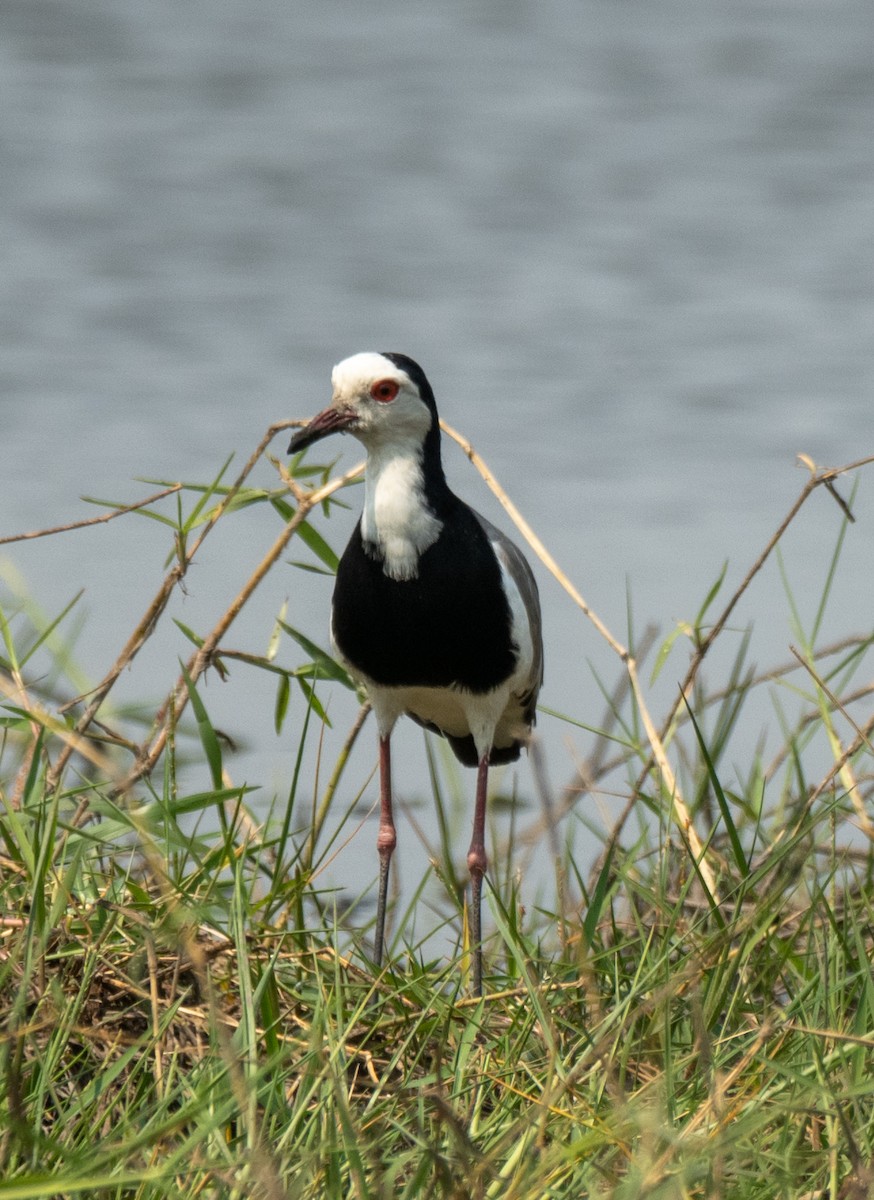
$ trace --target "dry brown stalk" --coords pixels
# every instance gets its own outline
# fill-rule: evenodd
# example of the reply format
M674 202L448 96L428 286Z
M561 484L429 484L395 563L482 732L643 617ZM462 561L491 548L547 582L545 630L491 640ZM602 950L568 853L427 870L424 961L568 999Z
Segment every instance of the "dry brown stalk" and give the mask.
M31 540L105 523L150 505L181 490L183 485L176 483L139 501L112 510L95 517L44 529L0 537L0 546L26 540Z
M826 728L836 760L836 771L854 807L861 828L869 839L874 841L874 826L865 809L859 786L852 769L849 757L844 754L840 742L829 721ZM809 674L816 685L827 698L833 709L841 712L857 734L856 744L860 747L863 743L872 749L871 743L867 735L850 714L843 704L834 694L808 661L800 654L794 646L790 646L791 651L800 664Z
M819 486L826 486L831 495L838 500L844 513L849 514L848 506L838 496L834 484L838 476L855 470L874 462L874 456L869 456L839 468L817 469L812 459L802 453L797 457L808 468L810 475L796 500L747 573L707 635L696 649L685 678L659 733L660 740L664 742L670 740L679 712L689 696L705 657L726 624L738 603L762 568L809 497ZM611 836L611 841L617 838L632 809L630 803L621 816ZM652 765L651 759L638 776L632 796L639 791Z
M295 422L285 421L270 426L233 484L209 518L198 536L166 576L145 613L107 674L90 695L91 699L75 726L76 733L85 733L109 692L123 671L132 661L154 630L160 617L164 611L176 586L180 582L204 541L228 507L276 434L292 426ZM50 790L56 787L74 749L69 741L47 774L47 786Z
M223 615L188 661L186 668L191 682L195 683L211 663L220 641L270 569L278 560L296 531L312 510L362 473L364 464L360 463L341 476L334 477L321 487L306 491L295 485L293 491L300 504L294 515ZM180 675L175 687L165 700L156 719L157 731L152 741L143 744L134 767L123 780L119 790L127 789L153 769L165 747L171 723L175 723L188 702L189 686L184 676Z
M706 856L706 850L696 831L665 750L663 737L658 733L650 715L640 686L635 659L626 647L614 637L606 625L590 607L516 508L485 462L468 441L442 420L441 427L463 450L507 512L532 550L577 605L624 664L648 739L652 756L647 772L653 763L657 764L663 790L671 805L673 815L694 856L703 882L715 903L719 903L715 878Z
M124 669L129 665L152 633L176 586L183 577L203 542L227 508L277 432L290 426L293 422L281 422L270 426L229 491L205 524L200 534L168 573L152 601L110 670L92 693L91 700L75 725L76 734L82 734L87 730L104 700ZM68 742L47 774L47 789L52 790L59 782L63 771L73 752L73 746Z
M707 635L696 649L679 693L662 727L662 736L667 737L679 710L690 693L704 659L716 639L721 633L738 603L762 568L809 497L820 486L825 485L832 496L836 498L845 515L849 513L847 505L839 497L834 486L835 479L840 475L857 469L874 461L874 455L839 468L830 468L819 470L808 456L799 453L798 457L808 468L810 475L796 500L747 573Z
M27 713L32 725L44 728L69 746L70 754L75 752L112 777L113 769L111 761L97 749L92 740L69 728L45 707L31 698L24 684L18 679L10 682L0 673L0 689L10 702Z

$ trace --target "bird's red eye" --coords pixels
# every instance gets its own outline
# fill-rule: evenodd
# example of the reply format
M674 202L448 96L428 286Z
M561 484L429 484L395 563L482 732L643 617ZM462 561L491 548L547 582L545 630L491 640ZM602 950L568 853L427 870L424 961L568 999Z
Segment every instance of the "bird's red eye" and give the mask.
M389 403L395 399L399 391L399 385L395 380L389 379L377 380L371 387L370 392L372 398L377 401L383 403Z

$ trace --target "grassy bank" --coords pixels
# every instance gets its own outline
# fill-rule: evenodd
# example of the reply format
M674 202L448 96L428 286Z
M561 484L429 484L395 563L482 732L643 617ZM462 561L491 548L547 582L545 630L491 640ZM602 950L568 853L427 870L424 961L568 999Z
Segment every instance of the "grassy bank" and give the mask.
M734 596L715 586L696 615L668 636L626 646L607 629L540 546L539 552L616 655L616 680L604 686L604 714L570 714L591 728L589 753L555 794L533 757L544 812L539 831L554 860L554 888L536 909L522 903L513 869L523 847L503 846L490 874L486 998L468 998L462 859L445 819L433 863L451 900L444 930L458 953L438 958L416 932L413 895L395 907L392 964L376 975L369 960L369 908L341 910L318 876L335 840L352 834L360 818L344 789L346 755L367 723L363 705L335 762L321 763L317 804L301 764L322 730L324 695L352 684L307 636L279 619L266 655L227 650L227 631L293 542L302 541L309 564L332 571L330 507L349 478L299 465L293 479L276 463L271 487L250 484L280 426L268 432L236 479L170 486L111 519L139 520L145 511L166 524L170 559L110 671L84 694L65 635L66 612L43 618L34 604L5 595L2 615L0 787L0 1200L88 1194L103 1197L622 1197L828 1197L855 1200L874 1194L874 895L871 805L870 629L821 646L820 630L839 572L843 530L824 569L823 594L811 626L793 628L790 659L754 667L744 647L707 674L737 603L792 523L802 531L808 497L827 489L849 520L848 498L866 463L837 474L815 471ZM277 529L274 545L211 629L186 629L191 654L158 703L116 704L116 683L163 621L191 563L209 555L214 529L254 504ZM303 693L308 719L284 726L297 741L298 765L266 822L225 770L226 743L211 721L204 677L240 659L274 681L276 727L286 722L291 695ZM587 803L607 792L625 802L592 867L575 862L566 823L586 821ZM739 770L725 766L732 734L751 707L770 711L777 741ZM651 678L686 653L686 680L667 713L650 712ZM434 769L430 802L447 812L444 776ZM195 776L209 784L193 792L179 781Z

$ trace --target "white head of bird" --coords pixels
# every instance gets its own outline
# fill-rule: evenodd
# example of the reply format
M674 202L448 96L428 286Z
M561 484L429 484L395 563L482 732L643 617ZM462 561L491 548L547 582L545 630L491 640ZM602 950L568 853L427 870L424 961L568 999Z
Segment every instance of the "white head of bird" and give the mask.
M387 576L400 581L416 578L420 555L438 540L442 525L427 502L425 494L424 461L426 441L439 469L439 427L434 399L424 375L409 360L409 371L381 353L361 352L335 365L332 374L333 395L330 405L293 439L292 446L296 451L333 432L349 432L367 448L368 456L361 530L364 542L383 562ZM422 376L418 382L408 372Z
M433 397L423 397L419 386L403 368L382 354L374 352L360 352L335 365L331 376L333 392L331 404L294 438L294 448L299 449L333 432L350 432L371 452L389 448L419 450L436 419Z

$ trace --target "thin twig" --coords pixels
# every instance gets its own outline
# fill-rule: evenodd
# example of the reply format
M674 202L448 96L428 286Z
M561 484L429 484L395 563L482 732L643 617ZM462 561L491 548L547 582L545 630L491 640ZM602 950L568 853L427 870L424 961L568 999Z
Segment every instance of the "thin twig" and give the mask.
M144 499L118 508L95 517L40 530L0 537L0 546L22 541L36 539L74 530L106 523L118 517L123 516L154 503L181 490L185 486L181 483L176 483Z
M840 751L835 755L836 761L835 773L841 776L842 783L854 807L860 826L868 838L874 842L874 826L865 809L859 790L859 786L850 766L850 755L845 754L840 748L840 743L829 722L827 730L834 750ZM864 745L873 750L867 731L862 729L823 680L797 650L794 646L790 646L790 650L799 663L808 673L816 685L828 699L835 710L840 711L855 731L857 735L854 745L857 749Z
M191 683L195 683L210 664L218 648L219 643L267 573L280 557L297 530L314 508L354 479L364 470L360 463L343 475L335 477L322 486L304 494L294 515L231 604L193 655L189 658L186 669ZM146 742L141 748L134 768L125 778L120 790L128 788L153 769L165 747L171 723L170 713L175 724L189 698L189 684L181 674L175 687L163 704L156 719L157 732L150 744Z
M781 747L762 771L762 778L766 781L770 781L792 752L792 743ZM845 695L842 700L842 705L847 706L869 697L874 693L874 683L859 688ZM796 731L800 733L821 718L821 710L812 710L801 715L796 722Z
M181 581L203 542L227 508L277 432L290 426L291 422L279 422L269 427L234 483L209 518L193 544L167 574L152 601L111 668L91 694L89 703L74 727L77 735L85 732L120 675L133 660L154 630L177 584ZM68 742L48 771L46 785L48 790L53 790L57 785L74 747Z
M64 723L37 702L31 699L23 684L12 685L0 672L0 689L11 703L26 712L29 719L33 724L44 728L67 745L71 754L76 753L90 762L111 778L115 772L111 760L96 748L92 739L84 737L75 730L69 729Z
M616 639L561 569L501 487L485 462L468 441L442 420L441 427L463 450L509 515L531 549L573 600L621 660L625 666L651 749L651 761L656 763L660 771L664 790L669 799L678 824L688 841L703 880L715 903L719 903L715 879L706 857L706 850L698 835L665 752L663 741L657 731L647 708L640 686L635 660L626 647Z
M818 471L814 463L808 456L799 454L798 458L808 467L810 475L796 500L748 572L709 632L697 648L678 693L660 730L660 739L665 742L669 739L680 708L686 701L706 655L717 638L725 627L736 606L764 565L805 502L817 487L829 483L833 484L837 476L873 462L874 456L870 456L841 468L830 468ZM641 788L651 765L651 760L640 773L633 789L634 794Z

